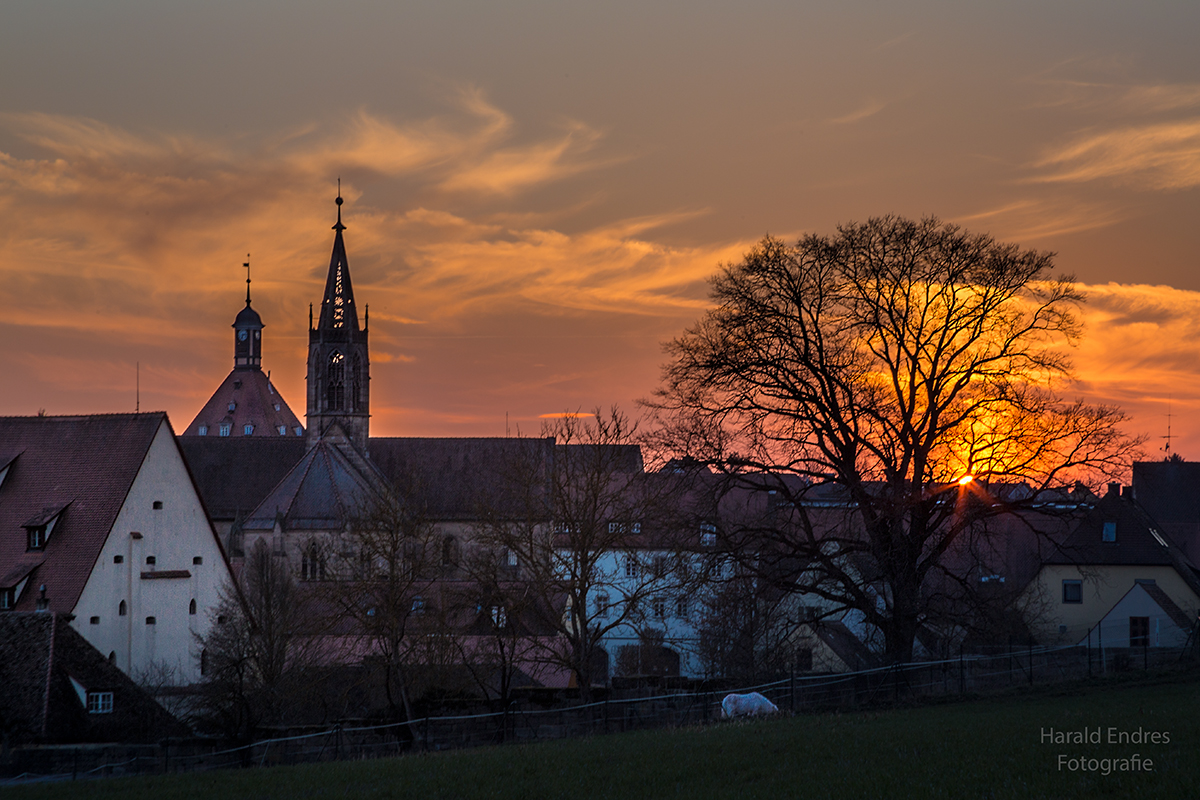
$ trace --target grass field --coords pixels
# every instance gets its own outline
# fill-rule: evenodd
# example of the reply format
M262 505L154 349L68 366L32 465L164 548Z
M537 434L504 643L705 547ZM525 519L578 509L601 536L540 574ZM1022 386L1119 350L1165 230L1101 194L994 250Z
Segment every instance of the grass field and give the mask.
M657 798L661 797L834 798L1200 798L1200 676L1166 681L1050 688L962 703L883 711L730 723L701 728L654 731L382 760L11 787L2 792L11 798L146 798L393 798ZM1043 728L1063 731L1100 730L1100 744L1057 744L1042 741ZM1108 730L1167 733L1170 743L1107 743ZM1096 771L1059 769L1059 757L1096 759ZM1136 755L1153 762L1150 770L1121 771L1122 761ZM1101 774L1107 758L1111 773Z

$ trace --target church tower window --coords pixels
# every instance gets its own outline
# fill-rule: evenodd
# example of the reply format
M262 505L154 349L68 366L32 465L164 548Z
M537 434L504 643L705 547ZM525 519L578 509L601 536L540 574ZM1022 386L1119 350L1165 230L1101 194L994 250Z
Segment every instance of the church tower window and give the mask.
M327 383L328 400L327 408L332 411L343 410L345 395L345 356L340 352L335 350L329 358Z

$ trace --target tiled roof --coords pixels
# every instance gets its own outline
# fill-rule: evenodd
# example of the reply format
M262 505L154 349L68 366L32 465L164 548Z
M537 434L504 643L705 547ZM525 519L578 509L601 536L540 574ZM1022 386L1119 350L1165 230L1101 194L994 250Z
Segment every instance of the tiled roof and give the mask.
M252 433L248 436L276 438L303 438L303 426L283 398L273 386L265 373L255 368L234 368L197 415L182 433L182 437L199 437L201 425L206 428L205 438L219 436L222 424L229 425L229 438L244 438L246 425L252 426ZM285 434L279 434L280 426L284 428Z
M541 459L549 463L553 439L505 438L370 438L368 456L393 486L413 486L431 519L441 520L478 519L480 504L486 496L495 496L515 461Z
M168 736L187 736L187 730L72 628L66 618L57 614L12 612L0 615L0 682L5 688L0 694L0 722L10 743L39 742L132 741L152 742ZM85 690L112 692L112 712L104 715L88 714L71 681L75 681Z
M0 465L15 457L0 490L0 575L11 576L36 566L15 608L29 610L36 606L37 586L45 583L52 611L72 611L160 426L169 424L164 412L63 417L0 417ZM29 551L26 525L54 509L64 507L42 551Z
M178 440L206 507L214 520L233 519L240 515L245 516L258 507L269 492L274 489L305 454L306 448L303 437L217 437L180 436Z
M1161 609L1166 613L1177 626L1184 630L1190 630L1193 624L1193 620L1159 587L1154 584L1135 584L1135 588L1139 587L1156 602Z
M335 434L322 439L298 462L250 515L243 525L244 530L271 530L277 518L282 520L285 530L336 530L341 528L354 516L362 513L387 491L387 482L383 475L349 443Z

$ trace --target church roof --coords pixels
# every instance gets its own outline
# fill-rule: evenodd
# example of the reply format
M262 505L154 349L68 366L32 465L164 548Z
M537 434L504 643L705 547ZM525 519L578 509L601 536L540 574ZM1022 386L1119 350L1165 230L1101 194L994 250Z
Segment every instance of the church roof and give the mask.
M324 437L305 454L250 515L243 525L243 530L272 530L278 519L285 530L340 530L353 518L364 513L387 492L387 481L377 468L358 452L335 426L334 431Z
M260 436L241 436L219 437L211 434L207 436L182 436L178 439L205 505L214 520L231 520L251 513L306 453L305 438L291 435L272 438Z
M203 436L217 437L221 435L222 425L229 425L226 436L233 437L253 436L277 438L292 437L303 438L304 427L271 382L268 375L257 369L240 369L234 368L196 416L182 433L184 437ZM246 426L250 426L251 433L246 433ZM279 433L282 426L284 433Z
M34 609L39 592L30 589L45 583L51 610L69 612L74 608L160 426L169 424L164 412L53 417L0 417L0 465L9 465L0 488L0 577L9 582L1 588L13 588L14 583L27 578L31 581L17 601L16 609ZM43 550L28 550L28 525L37 525L53 509L61 510Z

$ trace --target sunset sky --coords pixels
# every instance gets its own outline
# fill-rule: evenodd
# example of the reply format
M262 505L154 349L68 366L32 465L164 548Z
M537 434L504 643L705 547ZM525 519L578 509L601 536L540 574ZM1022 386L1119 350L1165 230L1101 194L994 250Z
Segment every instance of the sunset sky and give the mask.
M767 233L786 238L881 214L931 215L1059 256L1055 263L1087 289L1086 332L1074 355L1079 380L1065 393L1124 406L1153 457L1172 413L1173 450L1192 460L1200 456L1200 2L1029 2L471 2L13 2L0 9L0 303L0 414L132 412L139 362L141 409L166 409L178 431L187 425L232 366L232 320L243 304L246 253L252 254L254 305L265 321L264 368L302 418L308 303L319 302L332 241L337 178L342 178L347 247L357 302L370 305L373 435L478 436L536 432L542 415L617 404L628 410L658 384L663 342L696 320L706 307L707 277Z

